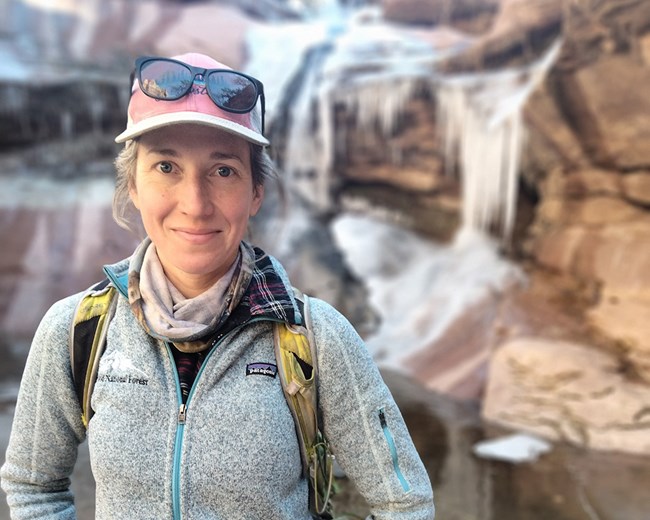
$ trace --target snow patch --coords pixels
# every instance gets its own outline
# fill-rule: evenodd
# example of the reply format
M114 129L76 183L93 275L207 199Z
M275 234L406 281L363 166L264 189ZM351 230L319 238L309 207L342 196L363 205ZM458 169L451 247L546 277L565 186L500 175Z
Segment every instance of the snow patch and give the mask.
M552 447L550 443L529 434L519 433L495 439L482 441L474 445L473 451L476 456L487 459L492 459L515 463L533 462L537 460L539 456L550 451Z

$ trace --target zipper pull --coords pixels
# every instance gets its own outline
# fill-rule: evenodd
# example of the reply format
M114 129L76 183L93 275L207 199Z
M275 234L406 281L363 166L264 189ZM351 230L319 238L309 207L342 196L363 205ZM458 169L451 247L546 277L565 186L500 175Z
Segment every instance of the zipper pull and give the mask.
M378 411L379 419L381 427L384 429L387 427L387 423L385 415L384 408L380 408Z
M181 404L179 409L178 420L179 424L184 424L186 419L186 404L182 403L184 404Z

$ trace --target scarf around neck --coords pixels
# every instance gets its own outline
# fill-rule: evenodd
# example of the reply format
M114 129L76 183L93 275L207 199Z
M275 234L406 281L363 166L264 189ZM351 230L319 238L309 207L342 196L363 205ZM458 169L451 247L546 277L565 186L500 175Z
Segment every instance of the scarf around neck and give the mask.
M188 337L174 338L153 331L148 324L142 309L143 301L140 284L142 266L146 252L152 243L149 238L145 238L130 257L117 264L105 266L105 270L111 274L111 279L118 279L120 271L126 272L127 278L124 290L133 314L147 334L159 340L172 343L178 350L188 353L204 351L231 330L252 320L260 320L281 321L298 325L302 324L302 317L296 305L290 282L282 265L274 258L263 251L242 241L240 245L240 258L237 262L229 284L222 299L222 312L217 311L207 328Z
M140 274L140 289L142 297L142 310L146 321L150 329L159 335L167 337L173 340L186 338L203 336L209 328L214 316L222 313L225 294L240 259L240 253L224 276L215 282L210 288L193 298L185 298L166 276L154 245L150 244L145 253Z
M211 334L225 321L239 301L250 280L253 260L252 253L242 244L237 258L227 273L205 292L194 298L186 299L171 283L165 275L154 245L150 240L146 240L136 249L130 265L128 283L128 293L130 306L141 324L150 335L162 340L172 342L177 349L185 353L200 352L209 347Z

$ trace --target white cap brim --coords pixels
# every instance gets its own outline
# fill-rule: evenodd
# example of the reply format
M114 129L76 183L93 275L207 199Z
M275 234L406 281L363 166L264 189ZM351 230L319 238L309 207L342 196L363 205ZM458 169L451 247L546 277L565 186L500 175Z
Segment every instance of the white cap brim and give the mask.
M241 125L231 121L211 115L198 112L186 111L188 112L174 112L150 117L135 124L129 125L125 131L118 135L115 139L115 143L122 143L140 136L151 131L168 126L173 125L187 123L199 124L218 128L232 134L240 136L246 140L255 144L263 146L267 146L271 144L263 135Z

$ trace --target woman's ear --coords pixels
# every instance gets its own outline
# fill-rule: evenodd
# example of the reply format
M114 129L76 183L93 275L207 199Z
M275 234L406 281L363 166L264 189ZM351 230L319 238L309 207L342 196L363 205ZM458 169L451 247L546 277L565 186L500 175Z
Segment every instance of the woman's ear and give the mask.
M131 201L135 207L135 208L139 210L138 194L136 188L135 183L131 183L129 190L129 196Z
M258 186L254 187L252 203L251 208L249 215L251 217L257 214L262 204L264 197L264 188L263 184Z

